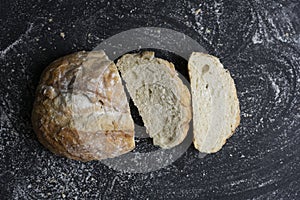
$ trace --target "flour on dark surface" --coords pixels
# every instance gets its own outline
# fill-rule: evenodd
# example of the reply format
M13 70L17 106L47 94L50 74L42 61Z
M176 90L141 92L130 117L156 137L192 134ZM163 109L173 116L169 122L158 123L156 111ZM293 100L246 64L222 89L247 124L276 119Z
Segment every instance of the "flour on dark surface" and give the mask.
M182 198L189 199L212 198L233 199L299 199L300 193L300 68L300 3L296 1L236 1L173 1L128 1L51 1L40 3L36 1L18 1L2 1L0 17L1 30L0 37L0 69L1 73L0 86L1 111L0 120L0 177L0 199L175 199ZM195 39L212 54L219 57L234 79L236 84L241 108L241 123L235 134L231 137L220 152L202 158L192 145L176 162L160 170L144 174L124 173L115 171L96 161L85 163L66 159L52 154L39 143L31 127L30 117L34 95L42 70L52 61L64 55L81 50L91 50L106 38L125 30L146 26L154 26L175 29Z

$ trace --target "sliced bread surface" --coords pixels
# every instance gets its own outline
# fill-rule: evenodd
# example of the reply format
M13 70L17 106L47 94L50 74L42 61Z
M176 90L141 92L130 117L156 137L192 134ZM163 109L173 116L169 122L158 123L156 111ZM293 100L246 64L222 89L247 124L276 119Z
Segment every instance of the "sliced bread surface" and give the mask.
M191 84L192 97L193 117L193 124L194 144L195 148L204 153L213 153L219 151L226 142L226 141L234 132L240 121L240 111L235 84L228 70L224 69L218 58L204 53L194 52L189 59L188 65Z
M191 99L189 90L178 76L173 64L165 60L154 57L154 52L147 51L139 54L126 54L118 60L117 65L126 84L129 93L134 103L137 107L143 120L147 132L153 140L154 144L164 148L171 148L181 143L186 136L189 128L189 123L191 119Z

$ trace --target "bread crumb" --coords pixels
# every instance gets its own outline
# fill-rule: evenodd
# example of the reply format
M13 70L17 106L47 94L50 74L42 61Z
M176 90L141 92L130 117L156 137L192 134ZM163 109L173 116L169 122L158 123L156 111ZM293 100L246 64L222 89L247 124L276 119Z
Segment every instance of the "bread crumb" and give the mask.
M61 32L60 35L62 38L65 38L65 33L63 32Z
M200 7L199 10L198 8L195 12L195 15L198 15L201 11Z
M211 31L210 29L206 28L205 33L209 34Z

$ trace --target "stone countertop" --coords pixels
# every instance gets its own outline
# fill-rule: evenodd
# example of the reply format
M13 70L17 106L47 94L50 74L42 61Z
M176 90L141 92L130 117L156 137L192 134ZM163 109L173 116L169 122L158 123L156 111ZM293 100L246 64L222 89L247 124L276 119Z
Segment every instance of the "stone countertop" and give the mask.
M14 0L0 2L0 24L1 28L0 39L0 107L1 111L0 128L0 199L182 199L300 199L300 25L300 2L295 0L287 1L232 0L200 1L175 0L161 1L126 1L122 0L108 1L59 1ZM42 71L52 61L62 56L81 50L91 50L105 39L126 30L145 26L169 28L186 34L203 46L210 53L220 58L226 68L230 70L236 84L241 107L241 123L235 134L231 137L220 152L202 158L192 145L177 161L159 170L146 173L125 173L111 169L101 162L96 161L85 163L66 159L52 154L39 143L32 130L30 118L35 89ZM151 144L150 139L144 142Z

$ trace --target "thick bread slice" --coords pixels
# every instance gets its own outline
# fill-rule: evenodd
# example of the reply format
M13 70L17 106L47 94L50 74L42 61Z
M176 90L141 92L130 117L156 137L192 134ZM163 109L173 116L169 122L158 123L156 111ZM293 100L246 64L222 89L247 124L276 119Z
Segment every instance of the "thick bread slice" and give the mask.
M219 151L226 142L226 141L233 133L240 122L240 114L239 103L234 82L228 71L224 69L218 58L210 55L196 52L193 52L189 59L188 65L191 84L192 95L193 119L194 146L201 152L208 153L213 153Z
M127 54L117 61L117 65L125 82L130 95L134 103L137 107L144 122L147 132L153 140L154 144L164 148L171 148L181 143L186 136L191 118L191 97L188 89L179 78L176 72L173 64L161 59L154 57L154 52L150 52L146 51L141 54Z
M84 161L97 160L114 157L125 153L131 150L135 147L134 138L134 124L130 114L129 107L123 86L115 64L109 60L103 51L95 51L91 52L79 52L60 58L49 65L42 74L40 82L37 89L35 102L32 114L32 123L35 131L40 142L50 150L55 153L65 156L69 158Z

